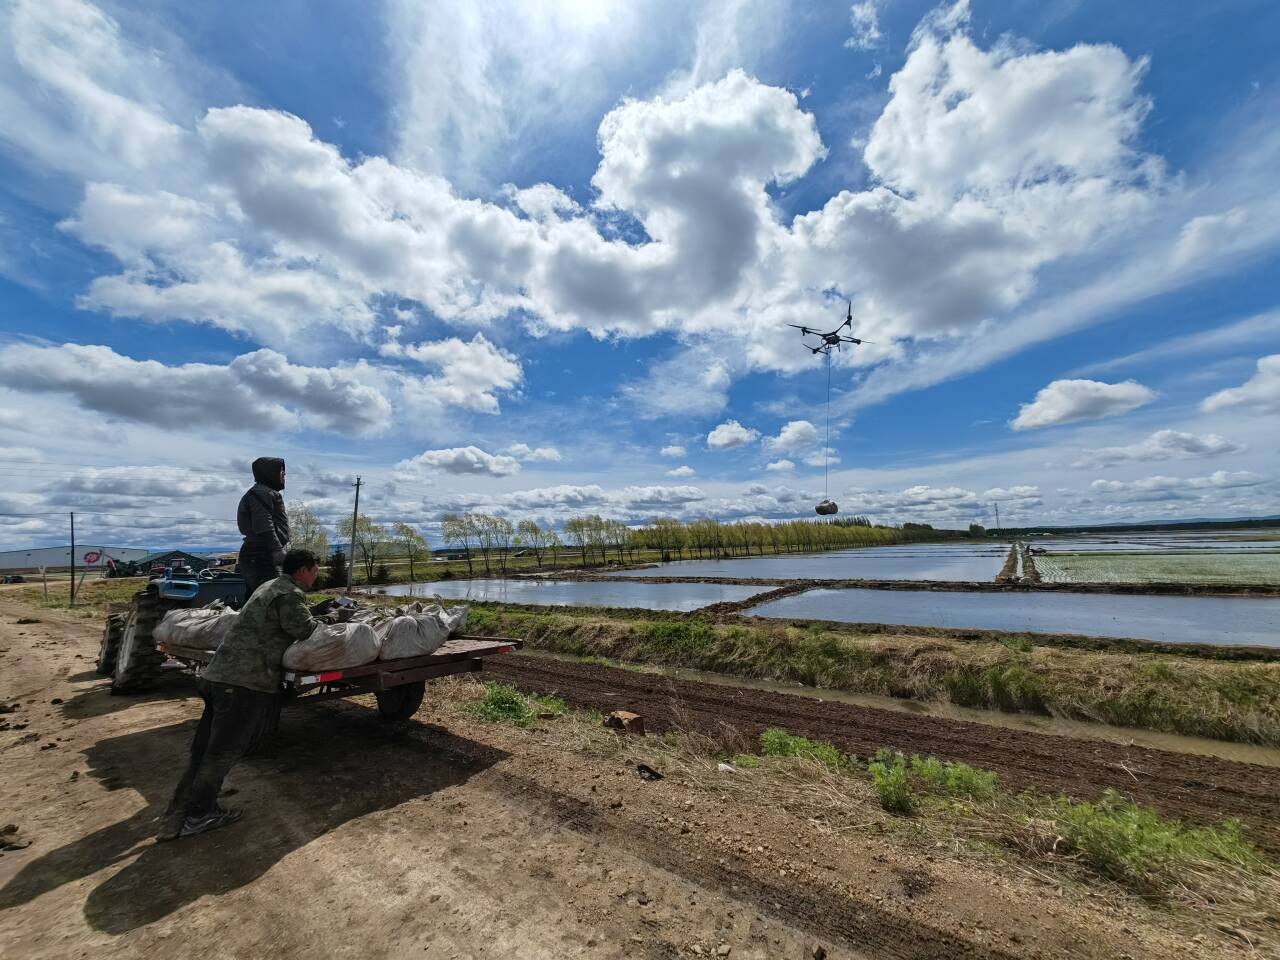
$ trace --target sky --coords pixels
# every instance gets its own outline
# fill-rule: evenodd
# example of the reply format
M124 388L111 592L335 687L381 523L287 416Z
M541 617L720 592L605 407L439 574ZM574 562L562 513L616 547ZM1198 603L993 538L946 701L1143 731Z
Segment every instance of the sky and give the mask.
M1 0L0 60L0 549L64 543L72 509L81 542L161 547L235 545L234 507L257 455L288 460L287 499L303 500L329 524L348 514L357 474L363 512L435 531L442 513L476 510L554 524L588 512L641 524L658 516L772 520L808 517L823 496L878 522L985 523L1075 524L1280 514L1280 126L1280 6L1265 0L1187 4L1077 0L789 2L785 0L492 0L316 5L300 0L192 4L169 0ZM850 312L856 338L825 362L788 323L830 330Z

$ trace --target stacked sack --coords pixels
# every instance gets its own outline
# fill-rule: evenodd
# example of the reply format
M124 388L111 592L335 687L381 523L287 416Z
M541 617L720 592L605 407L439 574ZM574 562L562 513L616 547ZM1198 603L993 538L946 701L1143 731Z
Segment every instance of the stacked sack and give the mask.
M236 622L237 611L229 608L221 601L216 601L204 607L192 609L188 608L173 610L167 613L153 631L153 637L156 642L209 651L216 650Z
M286 669L312 671L346 669L367 664L378 659L389 660L433 654L453 632L460 631L465 625L469 608L462 606L448 610L437 604L419 603L389 610L385 608L367 608L356 611L349 622L321 625L306 639L289 645L282 660Z

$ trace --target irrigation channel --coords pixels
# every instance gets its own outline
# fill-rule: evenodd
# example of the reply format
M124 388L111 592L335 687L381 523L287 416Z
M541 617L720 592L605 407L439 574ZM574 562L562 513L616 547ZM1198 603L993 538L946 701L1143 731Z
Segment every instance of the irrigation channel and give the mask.
M1122 585L1081 585L1078 593L1071 589L977 589L996 580L1010 551L1007 542L908 544L822 553L672 562L582 579L547 577L458 580L396 585L385 588L387 595L437 596L443 599L556 606L634 608L687 613L720 604L740 604L742 614L765 618L1058 634L1157 641L1280 647L1280 596L1179 596L1137 591ZM1195 551L1227 561L1237 550L1276 550L1277 541L1255 543L1219 535L1164 535L1160 537L1062 538L1052 544L1051 552L1110 549L1176 556ZM797 580L818 584L780 597L764 597L767 592ZM821 581L876 579L891 590L848 584L823 587Z

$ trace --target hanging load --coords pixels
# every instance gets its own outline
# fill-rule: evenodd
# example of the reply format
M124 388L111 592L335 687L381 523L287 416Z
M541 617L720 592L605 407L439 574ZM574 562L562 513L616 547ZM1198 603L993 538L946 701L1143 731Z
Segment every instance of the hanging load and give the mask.
M834 329L826 332L800 324L786 324L801 331L802 342L815 355L821 354L825 356L827 372L826 416L826 434L823 455L824 479L824 499L814 508L817 515L828 516L838 513L838 505L827 497L828 489L829 465L831 461L830 426L832 349L840 350L844 344L859 345L871 342L852 336L852 302L850 298L844 322ZM818 342L809 342L808 337L816 337ZM847 327L849 334L843 332Z
M168 644L199 650L211 651L216 649L236 622L238 613L219 601L197 609L185 608L170 610L154 629L152 636L157 643Z
M371 626L365 622L354 621L346 623L323 624L315 629L310 636L289 646L283 656L284 668L299 671L322 671L347 669L371 663L378 658L381 647L380 639Z

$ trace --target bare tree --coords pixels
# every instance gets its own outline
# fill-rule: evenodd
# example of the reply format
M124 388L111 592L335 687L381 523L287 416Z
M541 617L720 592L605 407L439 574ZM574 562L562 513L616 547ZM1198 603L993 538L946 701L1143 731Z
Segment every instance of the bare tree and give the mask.
M344 519L338 523L338 534L340 538L348 540L352 544L353 562L357 553L366 572L366 584L373 581L376 565L387 538L387 532L383 527L373 522L368 516L361 514L356 519L354 530L351 519Z
M442 536L446 543L457 545L463 550L468 568L469 576L473 573L471 550L473 539L473 526L466 517L455 514L445 514L442 518Z
M297 549L308 549L321 558L327 557L329 552L327 534L319 519L306 503L300 500L290 500L286 507L291 536L290 547Z
M427 538L417 528L403 521L395 522L393 529L395 537L401 547L405 550L409 564L409 573L411 583L416 580L415 564L417 559L425 553L429 554Z

